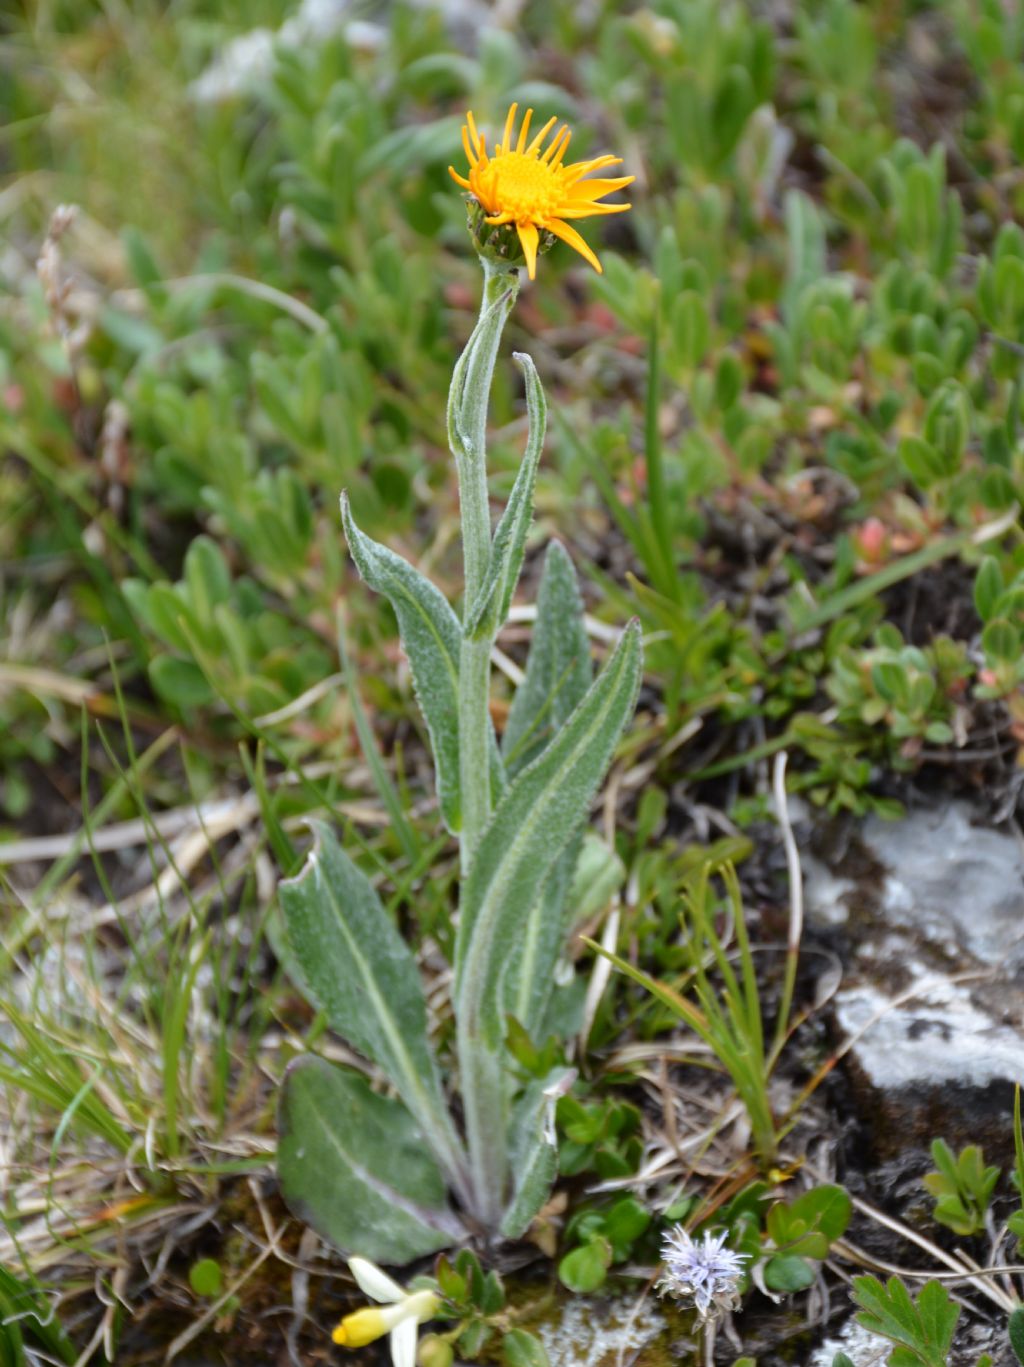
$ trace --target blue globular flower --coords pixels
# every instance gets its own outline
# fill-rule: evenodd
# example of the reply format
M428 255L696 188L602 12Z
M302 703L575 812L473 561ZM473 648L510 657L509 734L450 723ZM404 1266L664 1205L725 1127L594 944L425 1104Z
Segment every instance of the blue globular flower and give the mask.
M662 1254L664 1270L657 1285L661 1293L692 1300L701 1319L709 1319L736 1308L739 1303L739 1283L743 1273L743 1262L750 1256L725 1247L728 1232L717 1235L705 1232L702 1241L695 1241L680 1224L663 1235Z

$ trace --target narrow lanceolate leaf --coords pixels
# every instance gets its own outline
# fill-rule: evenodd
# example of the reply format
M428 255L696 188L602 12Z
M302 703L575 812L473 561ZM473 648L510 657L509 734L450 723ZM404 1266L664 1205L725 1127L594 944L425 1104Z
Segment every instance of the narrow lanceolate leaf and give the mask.
M538 611L524 680L514 698L504 738L506 763L515 774L542 752L575 710L590 686L592 677L589 649L583 618L583 606L571 560L559 542L552 542L547 551L538 599ZM533 1035L539 1027L552 988L554 968L564 944L570 889L579 857L581 833L575 833L556 862L515 943L505 979L505 1008Z
M510 1152L515 1180L513 1197L502 1219L501 1232L508 1238L519 1238L524 1234L549 1196L557 1171L557 1136L555 1131L554 1110L558 1097L567 1093L576 1077L576 1070L561 1068L531 1083L517 1104L510 1129Z
M586 818L589 806L610 762L623 727L632 715L640 679L641 653L639 623L629 624L614 654L566 724L537 759L519 774L501 799L477 848L464 890L456 951L455 1003L462 1028L471 1036L480 1031L490 1047L497 1047L501 1037L502 978L514 945L555 863Z
M515 297L517 285L510 275L509 286L480 317L454 370L448 396L447 417L449 444L457 460L483 458L481 446L486 424L486 412L496 358L504 326Z
M512 702L501 747L510 779L537 757L571 714L591 684L592 675L588 642L583 617L583 605L570 557L560 543L554 540L547 549L537 605L537 612L525 677Z
M504 1011L517 1019L532 1038L537 1039L554 985L555 969L566 940L570 889L582 845L583 832L581 827L575 831L553 866L534 905L521 924L520 933L509 949L509 957L502 983Z
M389 599L396 614L403 646L410 663L417 696L428 730L435 761L438 796L443 820L450 832L457 833L460 827L458 743L458 663L461 647L461 629L451 606L437 588L404 559L359 531L352 517L346 494L342 493L341 508L346 538L360 574L369 586Z
M415 1117L454 1185L459 1183L462 1167L461 1148L448 1114L426 1032L426 1006L414 958L385 911L373 887L322 822L314 824L316 842L299 876L281 883L279 893L289 943L301 972L302 986L325 1013L332 1028L363 1055L380 1066Z
M522 1166L515 1165L516 1183L513 1198L501 1222L501 1233L508 1239L518 1239L523 1236L550 1195L558 1170L558 1144L552 1142L539 1129L536 1141L529 1152L523 1156Z
M353 519L345 493L341 500L342 517L349 548L363 579L370 587L386 596L395 610L403 647L410 663L417 697L429 734L434 757L441 815L448 830L454 834L461 828L458 722L458 677L462 631L453 609L437 588L399 555L359 531ZM492 794L496 800L504 785L504 771L495 745L491 758Z
M534 487L546 430L546 403L540 381L531 358L524 353L514 353L514 358L525 374L529 432L525 453L507 505L495 532L486 578L476 601L469 606L464 627L465 633L473 639L490 639L506 619L523 563L526 538L532 518Z
M458 1242L464 1231L446 1205L444 1181L411 1115L399 1102L374 1094L364 1079L308 1054L292 1064L286 1075L279 1108L278 1170L284 1199L296 1215L337 1248L383 1263L400 1265Z

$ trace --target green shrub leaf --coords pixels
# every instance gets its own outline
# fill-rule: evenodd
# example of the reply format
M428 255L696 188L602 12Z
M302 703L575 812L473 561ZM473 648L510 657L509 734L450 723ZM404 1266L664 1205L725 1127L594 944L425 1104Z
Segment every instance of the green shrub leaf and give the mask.
M567 1289L580 1295L595 1291L604 1283L611 1260L611 1247L607 1240L597 1239L573 1250L561 1259L558 1270L559 1279Z
M1009 1315L1008 1333L1012 1349L1019 1362L1024 1365L1024 1308L1018 1307Z
M504 1335L502 1342L503 1359L508 1367L549 1367L549 1358L541 1341L534 1335L522 1329L512 1329Z
M812 1267L803 1257L791 1254L786 1254L770 1258L764 1266L764 1282L770 1291L787 1294L805 1289L813 1283L815 1275Z

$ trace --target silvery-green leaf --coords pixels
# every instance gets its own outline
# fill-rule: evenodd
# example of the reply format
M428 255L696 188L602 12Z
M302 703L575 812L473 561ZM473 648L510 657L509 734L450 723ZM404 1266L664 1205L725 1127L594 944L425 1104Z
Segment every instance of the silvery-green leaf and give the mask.
M513 1199L501 1222L501 1232L506 1238L517 1239L524 1234L550 1195L558 1167L558 1153L557 1144L552 1144L540 1133L532 1150L525 1158L524 1166L515 1165L517 1179Z
M292 1064L286 1074L279 1107L278 1171L283 1197L295 1214L338 1249L388 1264L399 1265L457 1243L464 1232L445 1204L445 1183L411 1115L399 1102L374 1094L364 1079L308 1054Z
M381 1067L416 1118L454 1185L458 1184L462 1167L461 1152L443 1097L433 1055L428 1042L425 1000L414 958L383 907L372 885L339 845L328 826L314 822L315 843L299 876L281 883L279 893L289 944L301 971L301 987L326 1014L329 1024L354 1048Z
M435 763L438 795L442 817L449 831L456 834L461 827L458 721L458 681L462 631L453 609L437 588L399 555L359 531L353 519L345 493L341 500L342 517L349 548L363 579L370 587L386 596L395 610L403 647L410 663L416 693L429 733ZM495 741L491 757L492 800L496 800L504 785L504 772Z
M522 567L526 538L533 515L533 497L536 474L543 446L546 426L546 403L540 381L531 358L523 353L514 353L514 358L524 372L529 422L529 433L525 452L508 502L494 535L486 577L479 596L468 608L463 630L473 639L491 639L506 618Z
M515 298L518 286L517 279L509 275L509 286L481 315L455 367L449 391L447 414L449 444L457 459L483 459L482 442L486 424L486 411L497 353L505 323Z
M501 799L478 846L464 887L456 949L455 1002L461 1028L469 1038L481 1032L492 1048L500 1043L503 997L500 984L513 947L555 863L585 819L592 800L610 762L623 727L632 715L640 680L641 650L639 623L629 624L610 660L564 726L536 760L518 774Z
M554 1123L554 1108L558 1097L566 1093L577 1075L575 1069L559 1068L544 1079L537 1079L529 1085L516 1106L510 1129L510 1152L512 1169L515 1176L513 1197L502 1220L501 1231L507 1238L518 1238L523 1235L549 1196L557 1171L557 1139Z
M342 494L341 509L346 538L360 574L370 587L388 597L396 614L403 646L410 663L417 696L428 730L435 762L438 794L442 816L448 829L455 834L460 828L458 745L458 664L461 647L461 628L449 603L435 586L395 552L369 538L355 526L346 494Z
M538 756L572 713L591 685L592 671L581 600L571 559L558 541L548 546L538 600L538 611L524 680L514 698L504 739L505 755L513 773ZM532 1036L538 1032L552 987L554 968L565 941L569 893L580 852L579 834L575 834L557 860L514 945L505 980L505 1009L516 1017Z
M537 612L525 677L513 699L501 747L510 779L535 758L570 715L590 685L592 674L588 642L583 619L583 607L572 562L561 544L554 540L547 549L537 605Z
M502 983L505 1012L514 1016L535 1040L554 986L554 970L566 940L566 916L574 868L580 852L582 832L578 830L570 838L569 843L555 862L534 905L521 925L520 932L509 950L509 957Z
M578 925L602 909L624 881L627 872L619 857L596 832L577 833L555 865L539 899L526 921L504 979L505 1011L515 1016L536 1041L542 1039L549 1028L547 1009L555 983L557 964L573 925Z

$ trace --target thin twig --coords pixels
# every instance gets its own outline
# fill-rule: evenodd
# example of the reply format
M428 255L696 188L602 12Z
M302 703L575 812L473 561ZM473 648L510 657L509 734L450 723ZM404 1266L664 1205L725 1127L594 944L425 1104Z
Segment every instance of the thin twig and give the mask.
M300 300L261 281L227 272L215 272L175 278L161 281L160 288L178 294L194 287L230 289L270 304L291 316L314 333L321 334L328 330L329 324L325 318ZM143 290L118 290L111 298L122 303L132 303L143 298Z
M790 917L785 972L770 1062L774 1063L785 1042L795 988L804 915L803 886L800 859L789 816L785 781L786 777L787 753L783 750L776 754L773 769L773 791L777 817L783 840L789 876Z

